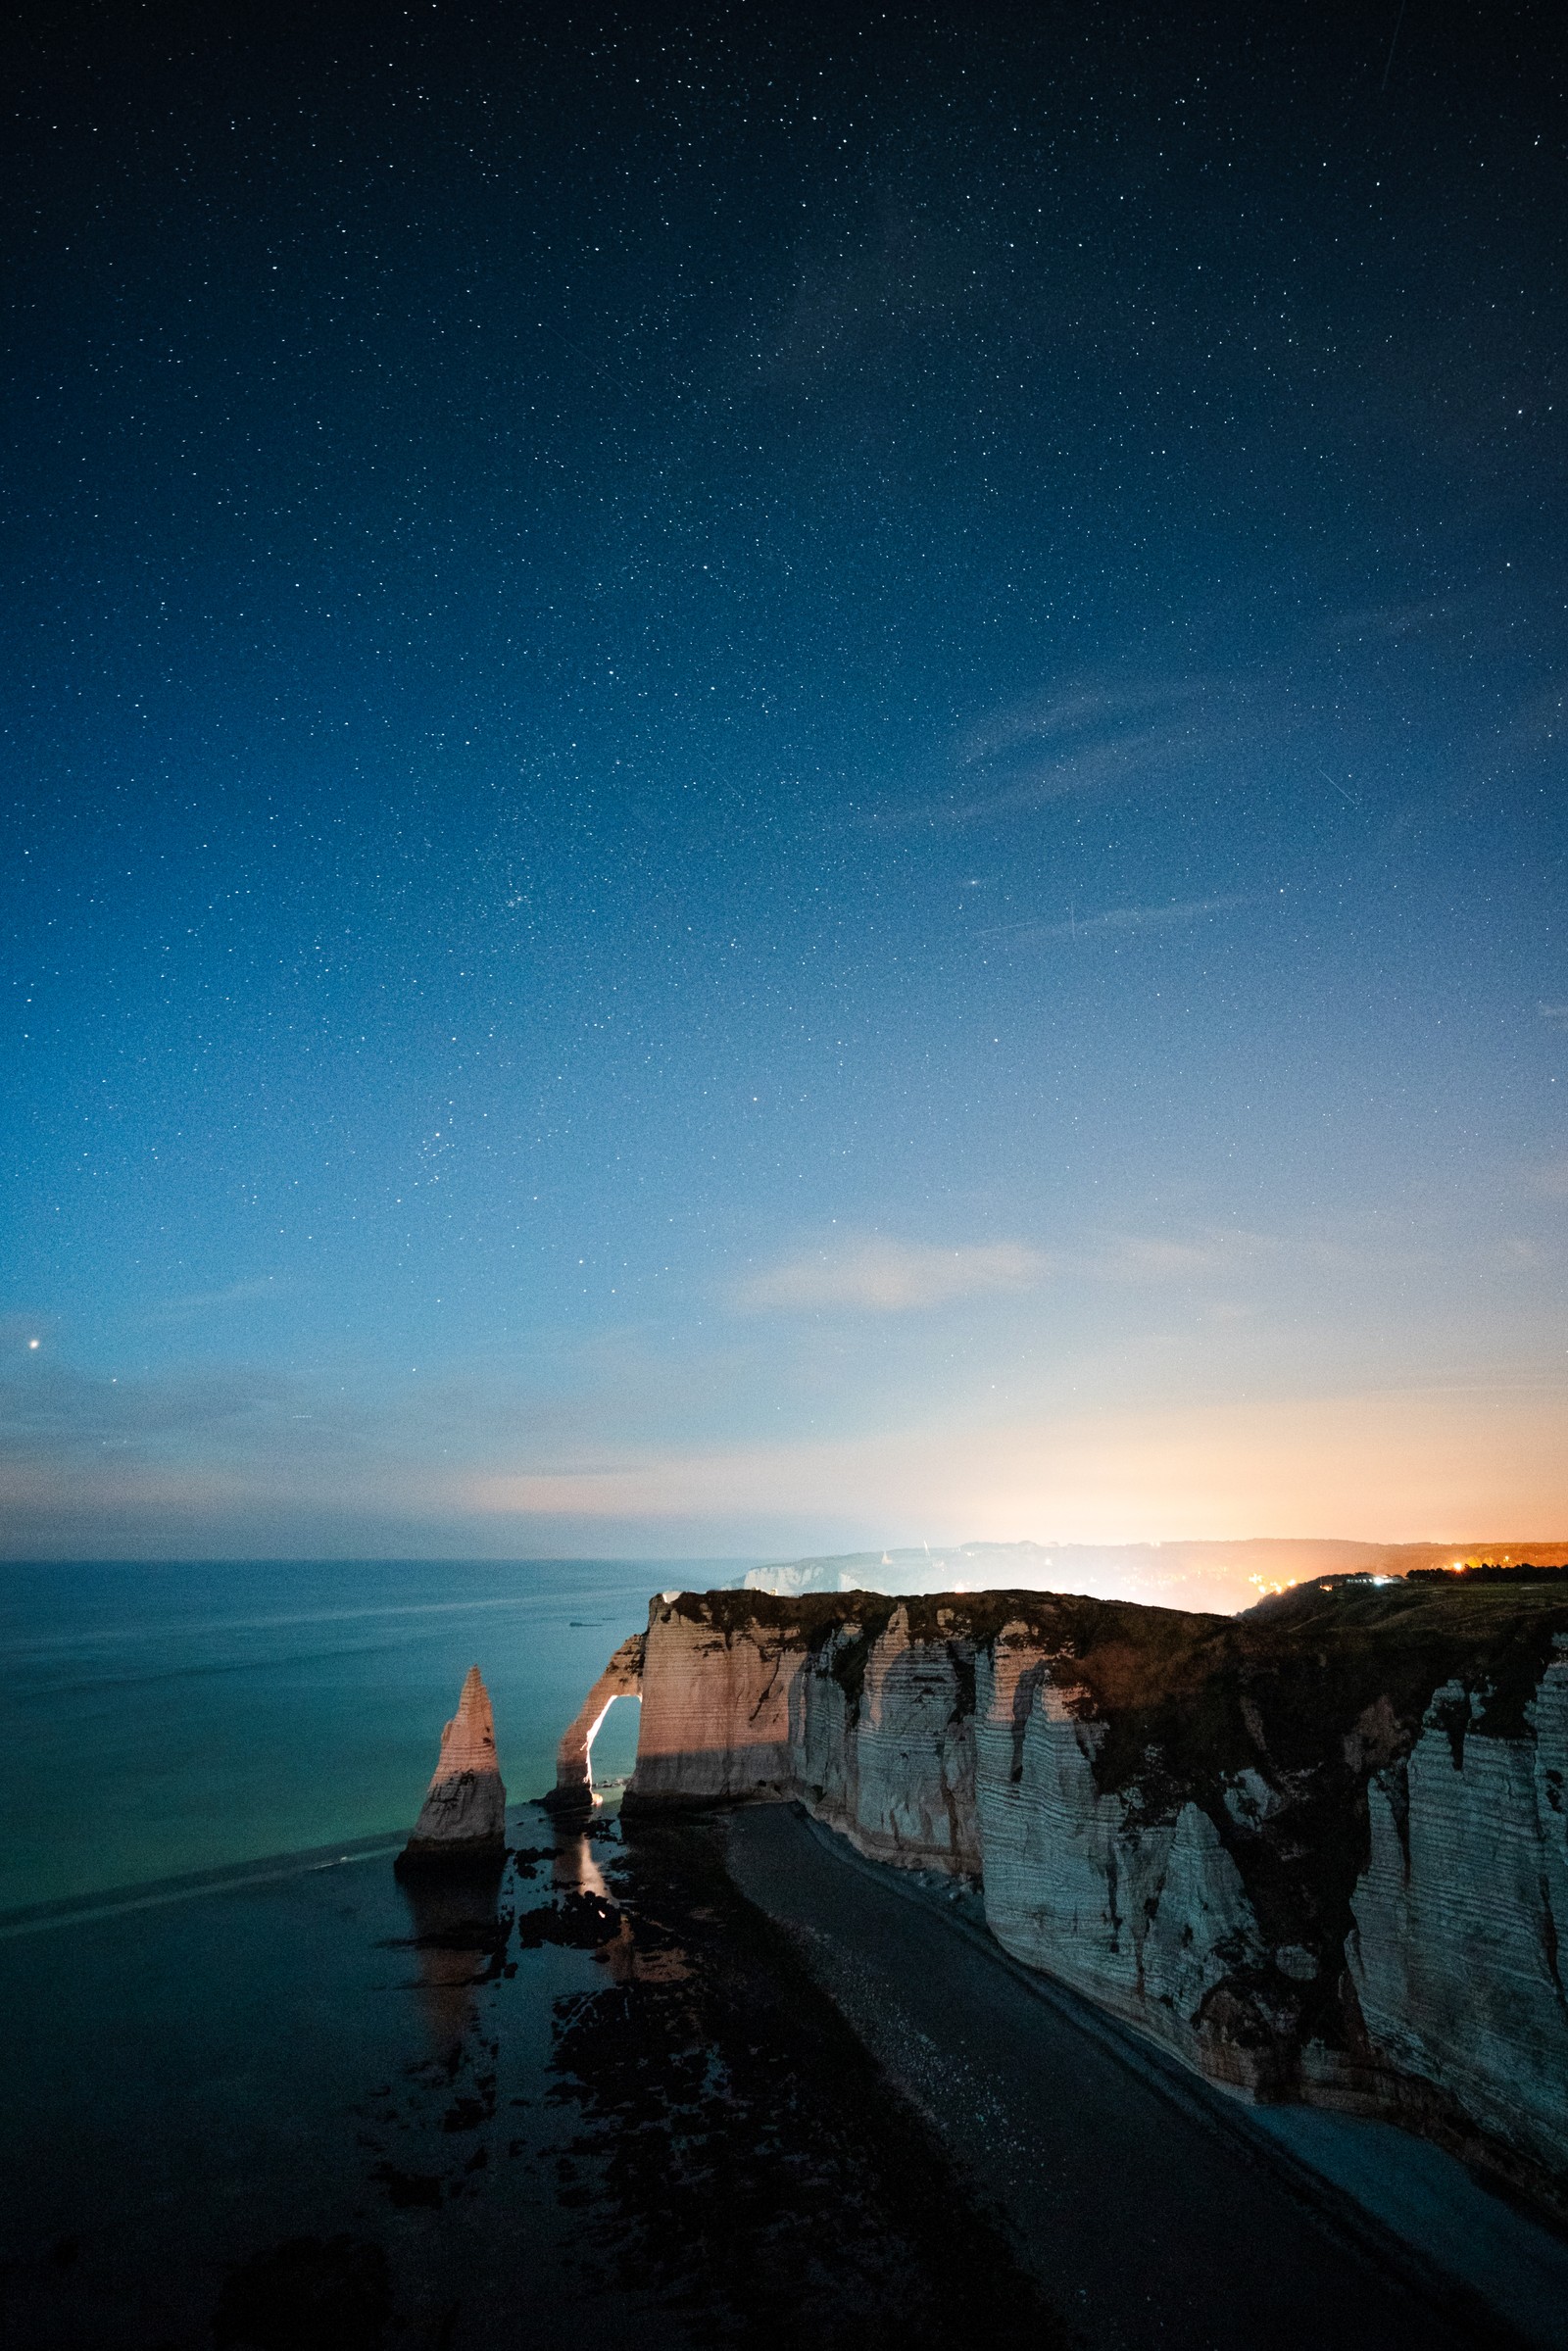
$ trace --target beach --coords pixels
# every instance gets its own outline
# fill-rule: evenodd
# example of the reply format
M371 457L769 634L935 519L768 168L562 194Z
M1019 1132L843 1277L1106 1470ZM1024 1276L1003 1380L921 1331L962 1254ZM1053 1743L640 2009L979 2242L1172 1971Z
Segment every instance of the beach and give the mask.
M1056 2292L1086 2345L1469 2343L1515 2339L1560 2345L1568 2297L1568 2245L1477 2181L1455 2159L1391 2127L1296 2107L1252 2108L1216 2090L1072 1994L1009 1961L980 1924L978 1899L948 1883L867 1862L794 1807L763 1806L731 1815L725 1840L734 1880L787 1934L899 2088L934 2130L977 2194L1001 2213L1021 2261Z
M1328 2113L1240 2105L999 1949L965 1886L868 1862L788 1803L621 1824L616 1789L584 1824L514 1800L499 1869L400 1884L392 1868L471 1652L492 1667L502 1757L517 1797L541 1793L554 1739L636 1603L648 1570L601 1567L100 1571L74 1630L51 1573L12 1572L8 1666L26 1744L10 1801L26 1815L0 1928L0 2001L8 2096L0 2129L0 2317L17 2351L491 2351L536 2343L575 2351L631 2330L646 2351L788 2340L932 2351L973 2332L1037 2351L1234 2345L1560 2345L1568 2248L1425 2141Z
M1061 2316L968 2191L937 2136L914 2118L783 1937L730 1888L710 1826L652 1831L628 1847L613 1817L561 1831L521 1806L506 1870L491 1881L400 1887L388 1846L194 1887L149 1888L0 1940L9 2088L4 2142L4 2327L16 2351L194 2351L211 2343L481 2351L536 2342L575 2351L627 2329L656 2350L777 2340L798 2327L826 2343L940 2345L977 2314L1000 2342L1065 2343Z

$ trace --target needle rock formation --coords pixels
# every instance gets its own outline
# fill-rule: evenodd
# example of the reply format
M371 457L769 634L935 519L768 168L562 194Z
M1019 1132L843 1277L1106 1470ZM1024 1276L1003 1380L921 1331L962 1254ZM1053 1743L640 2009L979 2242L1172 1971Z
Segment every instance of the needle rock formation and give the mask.
M1568 2215L1568 1582L1437 1580L1295 1592L1234 1619L1028 1591L946 1595L684 1593L653 1601L644 1656L616 1653L616 1686L640 1677L643 1715L627 1813L794 1799L871 1858L977 1881L991 1933L1011 1956L1067 1984L1242 2095L1376 2113L1431 2134ZM560 1798L581 1803L587 1765L580 1724L562 1745Z
M443 1729L439 1759L416 1826L398 1861L399 1870L453 1863L466 1864L499 1861L504 1854L506 1793L498 1766L491 1700L475 1664L466 1678L455 1716Z

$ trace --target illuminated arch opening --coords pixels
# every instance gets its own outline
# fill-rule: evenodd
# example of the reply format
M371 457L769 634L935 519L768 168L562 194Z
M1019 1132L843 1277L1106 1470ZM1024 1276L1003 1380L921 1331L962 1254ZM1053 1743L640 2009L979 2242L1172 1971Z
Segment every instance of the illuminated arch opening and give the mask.
M633 1693L618 1693L609 1699L588 1733L585 1756L589 1786L598 1790L623 1787L630 1778L635 1765L640 1725L641 1697Z

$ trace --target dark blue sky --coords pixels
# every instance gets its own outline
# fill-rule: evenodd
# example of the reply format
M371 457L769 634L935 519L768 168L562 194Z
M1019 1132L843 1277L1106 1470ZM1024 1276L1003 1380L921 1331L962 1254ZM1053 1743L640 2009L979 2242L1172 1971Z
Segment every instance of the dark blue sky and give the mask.
M3 742L6 779L5 1541L13 1552L762 1551L970 1536L1559 1534L1568 1506L1565 471L1564 71L1553 11L1376 9L587 12L505 7L86 12L32 26L11 58Z

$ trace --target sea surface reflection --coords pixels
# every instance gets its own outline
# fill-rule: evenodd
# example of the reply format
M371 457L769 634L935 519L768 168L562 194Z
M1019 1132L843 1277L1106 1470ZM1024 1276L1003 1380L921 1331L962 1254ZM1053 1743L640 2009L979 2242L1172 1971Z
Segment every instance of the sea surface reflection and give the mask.
M213 2343L362 2351L583 2350L631 2327L642 2351L768 2340L805 2324L827 2344L891 2340L917 2347L952 2333L951 2262L934 2259L966 2203L958 2184L780 1939L728 1886L712 1831L698 1822L624 1838L612 1810L569 1828L527 1805L514 1810L506 1866L479 1878L396 1880L387 1850L233 1884L139 1894L137 1907L55 1920L0 1944L0 2011L8 2021L8 2097L0 2137L6 2341L18 2351L209 2351ZM977 2215L969 2236L1049 2345L1047 2315Z
M505 1865L498 1863L467 1868L399 1876L399 1889L410 1914L414 1933L393 1942L416 1953L420 2001L433 2043L444 2058L476 2022L475 1989L503 1973L514 1914L499 1904Z

